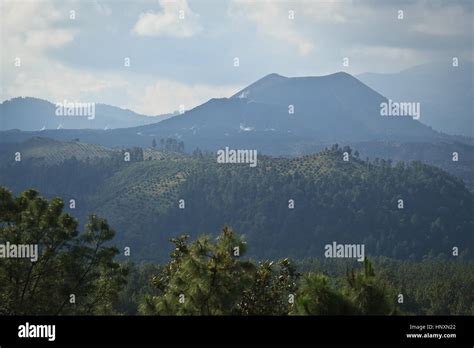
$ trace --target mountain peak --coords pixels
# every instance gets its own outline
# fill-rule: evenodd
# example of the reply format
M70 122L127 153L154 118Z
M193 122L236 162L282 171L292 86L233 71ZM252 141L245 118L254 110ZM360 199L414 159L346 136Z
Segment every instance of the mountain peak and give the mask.
M337 72L332 74L326 75L329 76L345 78L355 78L350 74L349 73L342 71Z
M280 75L276 73L271 73L265 76L261 79L259 81L263 80L276 79L286 79L287 77Z
M230 97L233 98L240 98L240 99L248 97L251 90L257 90L264 89L280 82L288 79L289 78L283 76L276 73L271 73L258 80L232 96Z
M295 77L295 79L304 79L319 80L320 82L325 81L331 80L334 81L341 81L358 80L354 76L346 72L341 71L334 73L325 75L315 76L299 77Z

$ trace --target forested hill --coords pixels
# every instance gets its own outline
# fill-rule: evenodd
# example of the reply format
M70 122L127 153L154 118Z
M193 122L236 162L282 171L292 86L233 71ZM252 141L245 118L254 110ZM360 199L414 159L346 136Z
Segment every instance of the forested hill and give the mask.
M249 243L249 255L260 258L297 257L324 257L324 246L332 242L365 244L365 255L382 255L401 259L412 258L419 259L426 255L452 257L453 247L458 247L460 255L472 258L474 247L472 233L474 229L473 196L460 180L434 167L417 162L393 164L384 160L369 161L359 159L357 151L336 146L314 155L290 159L259 156L255 169L246 164L217 163L215 154L204 154L197 152L192 156L155 149L130 149L131 162L123 161L123 150L112 151L69 143L75 150L74 156L67 156L69 152L53 141L56 157L63 155L60 160L50 161L35 155L32 150L23 161L15 162L12 148L5 147L0 157L0 184L17 192L34 187L48 196L59 196L65 201L67 210L84 221L86 214L93 213L105 217L117 232L116 241L122 247L131 246L133 260L164 260L170 252L168 239L184 232L194 236L217 231L226 223L236 231L244 233ZM75 209L69 209L70 198L76 201ZM348 153L348 161L344 161L344 152ZM90 156L80 155L81 150Z

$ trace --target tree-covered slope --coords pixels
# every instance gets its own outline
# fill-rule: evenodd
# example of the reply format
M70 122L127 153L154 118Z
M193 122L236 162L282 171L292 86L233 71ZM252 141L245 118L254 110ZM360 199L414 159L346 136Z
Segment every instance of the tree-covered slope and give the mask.
M19 145L2 144L3 150L0 154L3 161L13 160L18 152L21 156L16 159L27 160L37 160L44 164L53 164L60 163L68 159L75 158L79 160L84 160L88 158L107 158L113 155L117 151L100 145L81 143L78 138L72 141L63 142L41 137L36 137L30 139Z
M365 245L366 255L382 255L401 259L422 257L429 254L451 256L454 247L471 258L474 245L472 234L474 229L473 196L460 180L434 167L418 162L393 164L384 160L366 161L358 158L358 153L347 147L334 146L315 155L293 158L278 158L259 156L255 169L246 164L217 163L215 154L197 154L191 156L152 149L131 149L131 162L123 161L124 149L111 150L111 156L102 157L91 151L89 157L78 159L74 157L58 163L39 158L15 162L4 154L0 163L0 183L17 192L32 187L44 192L48 196L59 196L67 202L73 198L77 206L69 211L84 221L88 213L96 213L106 218L117 232L117 239L122 245L131 247L136 259L163 260L169 253L169 238L185 232L193 236L220 230L224 223L245 234L250 244L249 255L260 258L297 257L324 257L324 246L333 242Z

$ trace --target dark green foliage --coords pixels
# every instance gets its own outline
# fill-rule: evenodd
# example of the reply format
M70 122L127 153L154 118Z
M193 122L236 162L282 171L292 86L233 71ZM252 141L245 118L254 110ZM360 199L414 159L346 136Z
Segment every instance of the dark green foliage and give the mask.
M395 288L404 295L404 303L398 307L405 312L424 315L474 315L474 261L461 258L457 260L450 260L426 258L421 262L399 261L382 258L377 260L376 267L381 270L381 276Z
M473 196L460 181L435 168L416 162L393 166L389 161L364 162L351 157L349 162L343 162L343 151L336 147L318 155L292 159L281 159L259 158L258 168L251 168L247 165L215 165L210 161L202 161L180 187L179 196L187 200L187 210L180 212L171 208L163 218L172 226L177 225L176 231L204 231L215 230L224 223L228 223L238 230L245 231L250 244L249 255L262 258L322 256L324 245L335 241L343 243L363 243L370 255L383 255L396 258L419 258L430 253L449 255L454 245L462 245L461 250L466 252L473 247L473 239L468 237L474 226L472 211ZM397 199L404 199L404 209L397 209ZM288 199L295 200L295 209L288 209Z
M268 261L256 263L246 260L241 260L246 244L233 232L225 226L218 238L212 242L206 235L189 244L186 235L172 240L176 247L171 256L171 260L151 282L159 291L160 295L145 297L141 305L141 312L145 314L166 315L288 315L289 313L297 315L350 315L359 314L387 315L395 313L394 298L390 296L390 290L387 284L375 276L371 264L366 260L364 272L351 272L346 279L347 284L343 287L335 287L325 275L306 273L300 280L300 275L288 259L281 260L278 264ZM239 256L235 256L236 245L240 252Z
M206 235L189 242L186 235L171 240L174 245L170 261L164 265L147 264L138 266L130 263L121 265L113 261L119 250L108 245L115 234L106 221L94 215L90 216L83 233L78 233L78 221L63 211L63 202L57 198L47 201L34 190L27 190L16 198L6 189L0 187L0 243L27 244L39 244L40 253L37 262L18 258L0 258L0 315L110 314L199 315L376 315L411 314L473 315L474 311L474 266L465 253L456 261L448 261L441 255L435 259L427 257L421 262L374 258L375 269L366 258L363 265L353 260L305 260L296 266L288 259L277 261L253 261L245 257L248 246L242 238L226 226L216 239ZM403 294L404 303L397 303L398 294ZM75 304L70 303L70 294L75 294Z
M396 298L395 294L381 278L376 276L371 263L365 258L363 272L356 272L353 270L346 275L346 285L344 289L344 293L354 305L356 314L365 315L389 315L394 314L395 310L395 305L394 305Z
M0 243L25 244L38 245L39 253L37 262L24 258L0 258L0 314L12 315L104 314L113 312L111 303L125 283L126 269L113 261L118 252L117 249L106 245L113 237L115 232L111 229L105 220L91 215L82 234L77 231L78 223L72 216L63 212L63 203L58 197L49 201L43 198L34 190L28 190L15 198L6 188L0 187ZM72 293L75 297L75 303L70 303Z
M403 314L432 315L474 315L474 262L460 256L457 260L447 260L441 257L437 258L426 258L422 261L406 260L402 261L383 257L375 257L371 259L377 272L375 277L381 280L380 284L388 284L390 290L389 295L395 299L396 313ZM323 271L331 279L340 279L336 283L338 287L345 287L348 272L348 268L362 271L360 263L352 260L316 259L308 259L298 262L297 267L301 273ZM403 294L403 303L398 303L398 294Z
M153 149L133 150L132 162L124 162L120 151L116 151L106 157L81 160L72 157L56 164L43 163L40 159L28 159L14 163L11 156L0 161L0 181L17 192L31 187L38 188L48 197L58 195L66 199L73 198L78 202L75 214L83 223L89 213L94 212L106 218L111 225L123 231L117 241L134 249L134 261L164 261L169 251L167 241L171 236L187 233L194 238L209 231L216 231L225 223L244 233L251 246L247 254L259 259L322 257L325 245L334 241L341 243L364 243L368 255L381 255L398 259L421 259L426 255L450 257L453 246L459 246L461 254L470 257L474 244L471 234L474 229L473 196L459 180L438 169L418 162L394 164L385 160L363 161L352 156L348 162L343 162L343 152L353 153L350 148L335 145L319 154L291 159L259 156L257 168L251 168L247 165L217 164L215 155L198 152L190 156ZM397 199L404 199L404 209L397 209ZM184 198L186 209L179 209L177 202ZM288 209L288 199L295 200L295 209ZM161 147L166 147L167 141L160 139Z
M294 309L292 310L292 314L297 315L349 315L357 313L353 305L342 293L331 285L331 280L326 276L320 274L308 273L302 278L300 286L296 295L296 299Z
M238 306L238 313L242 315L287 315L292 305L290 301L290 296L294 296L297 289L297 283L300 275L296 270L292 263L287 259L283 259L276 264L271 261L266 261L260 262L253 272L252 276L253 280L251 286L244 290L242 297Z
M117 297L113 302L112 306L116 312L126 315L138 315L138 304L143 302L146 297L159 295L161 293L159 289L152 284L152 278L161 271L163 267L161 265L147 264L136 265L128 261L125 265L128 271L127 277L126 279L127 283L124 289L119 293Z
M225 226L218 238L214 242L207 236L199 238L189 245L186 235L172 240L176 247L171 256L171 261L153 278L152 283L162 294L146 297L141 306L141 312L145 314L174 315L287 315L291 305L288 300L288 296L295 293L299 275L288 259L281 260L276 265L272 262L262 262L257 265L250 261L242 259L246 248L245 242Z
M354 269L346 274L344 285L338 286L332 282L330 278L324 275L310 273L305 275L298 291L296 303L292 313L300 315L391 315L396 313L395 306L395 298L394 291L381 278L376 276L371 263L365 258L363 271L355 271Z
M184 142L173 138L167 138L165 139L160 139L160 144L162 149L167 151L180 153L184 153Z
M166 266L163 273L154 279L154 284L163 291L162 295L146 299L142 307L142 312L147 314L174 315L218 315L235 314L237 309L236 305L243 291L251 282L250 270L253 266L248 261L240 261L238 256L234 256L234 250L238 249L241 256L245 251L245 242L225 226L217 241L213 241L207 236L201 237L188 246L185 237L174 239L175 251L171 254L172 259Z

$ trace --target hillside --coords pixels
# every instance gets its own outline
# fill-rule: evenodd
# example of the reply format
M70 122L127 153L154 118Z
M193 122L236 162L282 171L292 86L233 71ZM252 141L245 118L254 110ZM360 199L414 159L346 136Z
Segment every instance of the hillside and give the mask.
M67 201L73 197L77 202L77 208L71 212L82 220L91 212L107 218L113 228L117 230L117 241L122 245L131 247L138 260L162 260L169 252L168 238L186 232L194 236L219 230L222 225L229 224L237 231L244 232L251 246L250 255L260 258L290 256L299 258L308 257L322 257L323 246L334 241L342 243L364 243L368 255L382 255L402 259L411 258L418 259L428 254L449 256L453 246L459 246L462 253L471 257L473 247L472 231L474 227L473 196L461 181L436 168L418 162L392 164L384 160L366 161L358 158L354 150L334 146L315 155L293 158L278 158L259 156L257 167L252 168L244 164L218 164L214 155L200 155L188 156L155 150L132 149L132 162L124 162L121 153L107 157L71 158L60 163L51 163L38 159L16 163L1 161L0 182L17 192L33 186L50 196L59 196ZM155 153L155 159L143 160L145 154ZM351 153L349 161L343 161L343 152ZM404 209L398 209L399 199L404 199ZM184 199L184 209L179 208L179 199ZM289 208L289 199L294 200L294 209Z
M68 159L75 158L78 160L84 160L88 158L109 158L117 151L99 145L82 143L77 140L76 141L62 142L47 138L37 137L36 138L32 138L18 146L15 146L11 144L3 145L5 148L0 155L3 161L5 162L14 158L14 153L19 152L21 155L21 160L33 160L38 163L53 164L58 164ZM4 150L10 148L10 152Z

